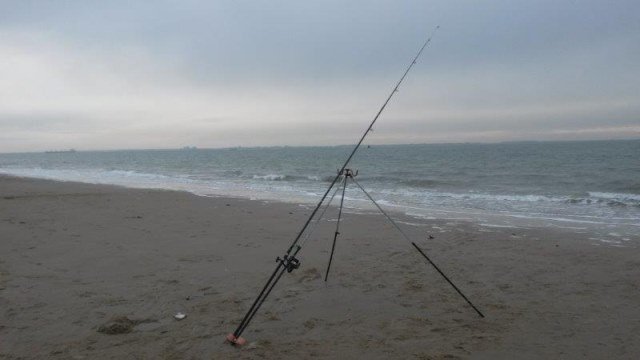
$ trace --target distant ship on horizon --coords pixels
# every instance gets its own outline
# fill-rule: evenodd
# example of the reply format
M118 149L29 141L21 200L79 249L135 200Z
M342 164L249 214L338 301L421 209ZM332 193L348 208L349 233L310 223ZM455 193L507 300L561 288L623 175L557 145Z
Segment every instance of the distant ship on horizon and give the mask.
M63 153L74 153L77 151L74 149L70 149L68 150L56 150L46 151L44 152L48 154Z

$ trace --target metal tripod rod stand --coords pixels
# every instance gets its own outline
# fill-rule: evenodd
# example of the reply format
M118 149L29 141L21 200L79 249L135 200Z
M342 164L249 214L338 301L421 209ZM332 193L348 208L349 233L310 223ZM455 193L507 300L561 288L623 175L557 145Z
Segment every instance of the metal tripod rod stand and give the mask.
M335 186L352 159L369 133L393 97L398 91L400 86L411 70L424 50L431 41L439 27L437 25L408 65L400 78L389 94L360 138L346 159L338 173L322 196L293 241L283 257L276 259L277 265L268 280L234 332L227 336L226 340L233 345L242 345L247 341L239 336L243 332L280 279L285 271L290 272L300 267L300 263L296 256L302 248L302 238L305 233L308 234L310 224L315 217L319 210L324 204L331 190Z

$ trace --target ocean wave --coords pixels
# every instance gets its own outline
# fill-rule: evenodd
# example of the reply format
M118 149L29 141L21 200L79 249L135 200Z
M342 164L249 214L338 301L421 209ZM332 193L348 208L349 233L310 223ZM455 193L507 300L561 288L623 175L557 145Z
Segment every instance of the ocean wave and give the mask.
M582 196L572 197L564 201L569 204L592 205L606 205L610 207L628 207L626 206L640 207L640 195L625 193L597 192L588 192Z
M103 184L128 185L130 183L139 183L140 185L157 183L160 184L170 180L174 182L177 181L187 183L194 181L185 176L173 176L135 171L131 170L97 169L48 169L36 167L37 168L0 168L0 173L17 176L39 178L63 181L73 181Z
M274 181L301 181L305 180L310 181L322 181L323 179L318 176L309 175L305 176L299 175L275 174L267 174L265 175L251 175L251 179L255 180Z
M577 196L561 195L519 194L496 194L477 192L452 192L432 190L420 190L416 188L407 187L405 188L379 188L378 192L386 196L398 196L412 198L420 198L428 200L441 200L452 199L460 202L513 203L539 203L558 204L562 203L572 205L595 205L613 207L625 207L629 206L640 207L640 195L624 193L608 193L592 192L581 194Z
M563 202L567 198L541 195L527 194L522 195L506 194L495 194L471 192L467 193L460 193L436 191L422 191L407 189L398 190L394 189L383 189L378 192L388 195L395 195L399 194L411 197L445 198L464 200L504 201L515 202Z
M589 196L591 197L605 199L620 201L633 201L640 202L640 194L623 193L603 192L588 192Z
M286 175L274 174L268 174L266 175L254 175L253 174L252 179L258 180L277 181L282 181L290 179L290 176Z

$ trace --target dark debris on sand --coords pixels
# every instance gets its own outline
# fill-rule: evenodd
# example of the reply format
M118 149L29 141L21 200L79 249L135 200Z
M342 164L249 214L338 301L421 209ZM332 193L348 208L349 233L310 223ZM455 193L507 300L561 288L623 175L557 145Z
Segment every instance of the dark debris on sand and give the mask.
M130 333L133 329L139 322L132 320L125 316L118 316L113 318L104 324L100 325L97 330L99 332L111 335Z

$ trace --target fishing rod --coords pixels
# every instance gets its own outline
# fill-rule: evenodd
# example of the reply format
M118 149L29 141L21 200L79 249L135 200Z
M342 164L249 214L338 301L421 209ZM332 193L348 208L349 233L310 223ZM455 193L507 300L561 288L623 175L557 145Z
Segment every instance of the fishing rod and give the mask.
M234 332L226 336L227 341L234 345L242 345L247 341L241 335L273 289L283 275L285 271L290 272L300 267L300 263L296 256L302 247L299 242L314 217L327 197L331 190L342 176L346 176L345 171L353 157L369 133L371 132L374 125L389 103L410 71L417 62L424 50L430 43L433 37L439 28L437 25L413 58L400 78L353 149L323 195L318 203L314 208L283 257L277 257L276 261L277 265L258 295Z

